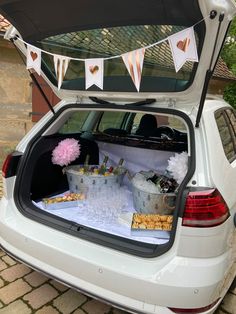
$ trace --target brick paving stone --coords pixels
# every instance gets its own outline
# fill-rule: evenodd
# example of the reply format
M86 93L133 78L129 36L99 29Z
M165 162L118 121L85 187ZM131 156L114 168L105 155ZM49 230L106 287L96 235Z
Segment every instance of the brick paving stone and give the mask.
M74 290L70 289L61 295L56 299L53 301L53 305L58 309L64 314L68 314L71 313L87 300L87 299L85 296L78 292Z
M234 294L228 293L225 297L222 303L220 308L222 311L226 311L228 313L232 314L236 314L236 298Z
M115 308L113 308L112 314L128 314L128 312Z
M229 290L229 291L235 295L236 295L236 276L234 280L234 281L231 286Z
M7 255L6 255L2 257L2 260L7 264L11 266L15 265L17 262L9 256Z
M234 289L230 290L231 293L235 295L235 299L236 297L236 286Z
M20 300L18 300L1 309L0 310L0 314L29 314L31 313L31 309L22 301Z
M221 310L222 309L218 309L215 313L214 311L214 314L226 314L226 312Z
M56 309L51 306L44 306L43 308L35 312L35 314L57 314L59 313Z
M82 309L78 309L74 312L72 313L74 314L86 314Z
M14 282L7 285L0 289L0 299L3 303L8 304L27 293L28 292L32 289L28 284L21 279L19 279Z
M44 285L34 290L28 294L23 297L24 300L28 302L30 306L34 309L38 309L49 302L50 301L52 301L58 294L58 292L52 287L48 284L44 284Z
M8 267L6 263L4 261L0 260L0 271L1 271L7 268Z
M0 277L0 288L4 286L4 282Z
M0 252L0 257L1 257L7 254L3 251L1 249Z
M47 281L49 280L49 278L42 274L38 272L34 271L33 272L25 276L24 279L25 280L32 286L35 287L37 287L41 285Z
M83 309L88 313L91 314L105 314L110 312L111 308L112 307L104 303L102 303L96 300L91 300L83 305L82 308Z
M51 280L50 283L52 285L58 290L61 292L63 292L69 289L68 287L55 280Z
M3 279L9 282L15 281L17 279L22 277L32 271L31 269L23 264L17 264L15 265L10 267L2 271L1 274L0 274Z

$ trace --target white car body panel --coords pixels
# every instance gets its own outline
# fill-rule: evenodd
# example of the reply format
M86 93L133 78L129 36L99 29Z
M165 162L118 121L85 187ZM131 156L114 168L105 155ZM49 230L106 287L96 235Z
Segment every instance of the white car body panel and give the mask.
M235 208L232 203L234 198L232 193L227 193L229 186L234 181L235 173L227 170L229 163L220 161L220 174L228 172L228 186L222 186L222 181L214 183L218 178L212 174L216 172L214 167L219 167L217 161L216 144L217 140L214 136L213 141L207 137L216 126L212 123L214 110L222 107L222 102L214 102L204 112L202 122L207 132L203 131L201 126L195 130L197 159L195 176L189 181L189 186L194 186L193 180L197 181L197 186L217 186L227 201L231 211L231 217L225 222L219 226L210 228L191 228L182 226L182 219L179 219L174 244L168 252L155 258L148 259L136 257L94 244L50 228L25 217L19 212L14 203L12 187L15 181L14 177L3 181L7 188L7 195L1 200L0 225L0 242L2 247L21 260L37 269L41 270L71 286L123 308L129 307L131 311L139 311L143 313L173 313L166 307L201 307L223 297L236 273L235 261L236 257L235 243L236 233L233 223ZM39 122L28 136L18 145L17 149L23 152L27 143L45 123L51 116L51 112ZM213 150L206 160L204 150ZM204 313L213 313L217 305ZM203 123L207 120L209 124L209 130ZM196 116L192 115L190 119L194 122ZM64 101L57 109L65 105ZM174 296L170 302L169 295Z
M21 215L16 208L13 202L7 202L3 197L1 201L0 224L0 237L3 233L5 239L1 238L1 244L8 251L36 269L42 269L51 276L61 279L70 286L78 288L107 301L122 306L129 304L130 308L148 313L172 313L165 308L167 303L169 307L201 307L222 296L225 292L225 270L229 268L231 259L230 251L213 258L194 258L177 256L177 248L182 234L177 233L174 246L164 255L151 259L138 258L78 239L34 222ZM177 227L181 229L181 219ZM68 261L66 270L64 261ZM38 237L40 233L40 243ZM134 300L144 300L138 302ZM169 300L172 295L172 301Z

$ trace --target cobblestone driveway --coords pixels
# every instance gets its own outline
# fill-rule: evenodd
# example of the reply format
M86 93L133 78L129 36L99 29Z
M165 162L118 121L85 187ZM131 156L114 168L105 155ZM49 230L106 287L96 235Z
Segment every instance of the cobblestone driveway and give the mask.
M87 297L82 294L59 283L41 274L18 262L17 262L0 250L0 314L85 314L123 314L128 313L117 309L113 308L108 305ZM216 314L236 314L236 288L232 288L226 296L220 308ZM2 187L2 182L0 178L0 197L1 199Z

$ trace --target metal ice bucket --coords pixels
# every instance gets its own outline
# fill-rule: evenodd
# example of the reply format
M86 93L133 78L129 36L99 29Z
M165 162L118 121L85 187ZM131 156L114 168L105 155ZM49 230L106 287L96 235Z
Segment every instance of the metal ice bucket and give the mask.
M74 193L82 192L85 193L89 194L89 192L94 191L98 192L100 191L104 191L104 189L110 190L111 189L116 189L120 187L122 183L124 175L124 173L117 175L112 174L108 176L101 175L97 174L81 174L78 170L82 167L80 166L77 165L73 166L69 166L65 168L64 167L65 174L66 173L70 191Z
M148 214L159 214L161 215L172 214L175 207L176 199L176 194L174 193L151 193L143 191L135 186L134 184L133 187L133 200L134 208L135 208L137 212Z

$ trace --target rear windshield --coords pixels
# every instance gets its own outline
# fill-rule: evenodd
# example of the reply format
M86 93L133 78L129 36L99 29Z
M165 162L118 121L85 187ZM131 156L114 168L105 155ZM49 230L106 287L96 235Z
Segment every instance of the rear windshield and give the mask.
M186 28L186 26L158 25L138 25L133 26L127 26L103 28L69 33L48 37L36 45L42 49L52 53L75 58L87 59L94 58L105 58L115 56L144 47L146 47ZM176 73L171 52L168 41L162 41L164 42L147 49L146 48L141 81L140 92L176 92L185 90L190 85L197 67L197 63L191 62L186 62L184 66ZM136 92L136 89L121 57L104 61L104 91ZM83 61L71 60L62 84L62 88L73 90L85 90L85 66ZM44 71L56 86L57 84L52 55L42 53ZM200 54L199 39L197 32L195 35L199 55ZM101 90L94 85L87 90Z

